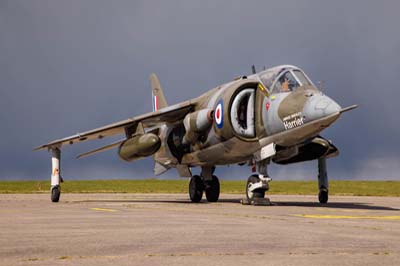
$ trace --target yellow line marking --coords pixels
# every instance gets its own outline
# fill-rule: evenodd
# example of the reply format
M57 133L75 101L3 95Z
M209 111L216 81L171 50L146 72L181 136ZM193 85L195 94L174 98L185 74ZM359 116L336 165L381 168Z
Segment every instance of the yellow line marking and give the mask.
M318 210L322 212L339 212L356 213L365 213L370 212L370 213L374 211L368 210L362 210L346 209L330 209L324 208L320 207L322 208L315 208L315 210Z
M337 215L314 215L298 214L294 214L296 215L291 215L293 216L307 218L326 219L365 219L384 220L400 220L400 216L357 216Z
M113 209L99 208L91 208L91 210L98 211L113 212L117 212L117 210Z

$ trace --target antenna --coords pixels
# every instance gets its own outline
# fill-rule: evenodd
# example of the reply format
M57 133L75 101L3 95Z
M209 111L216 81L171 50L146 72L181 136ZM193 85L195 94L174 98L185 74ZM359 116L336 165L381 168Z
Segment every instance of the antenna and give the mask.
M252 74L256 74L256 70L255 65L252 65Z
M322 91L324 90L325 82L323 79L322 81L318 81L318 89Z

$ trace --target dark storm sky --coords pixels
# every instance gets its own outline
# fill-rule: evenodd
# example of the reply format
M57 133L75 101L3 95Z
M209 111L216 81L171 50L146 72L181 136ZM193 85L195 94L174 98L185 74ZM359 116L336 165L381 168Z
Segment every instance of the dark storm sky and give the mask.
M0 0L0 123L1 127L0 150L0 179L44 179L50 177L50 155L46 152L32 152L32 148L57 138L67 136L146 112L151 111L151 94L148 77L153 70L159 76L169 103L176 103L196 96L239 75L248 74L252 64L269 67L280 64L291 64L299 66L315 81L325 80L324 92L344 107L356 103L361 107L346 114L322 135L332 140L341 149L341 155L329 161L329 176L336 179L399 179L400 163L399 87L400 69L400 5L398 1L146 1L14 1ZM67 179L125 178L143 178L152 177L153 162L149 159L130 164L120 161L113 150L81 160L73 159L77 154L113 141L109 139L100 142L93 142L65 148L63 152L63 176ZM316 174L316 162L288 166L273 166L270 174L277 179L314 179ZM245 178L251 169L238 167L220 167L216 173L222 178ZM172 170L160 178L172 178L178 175Z

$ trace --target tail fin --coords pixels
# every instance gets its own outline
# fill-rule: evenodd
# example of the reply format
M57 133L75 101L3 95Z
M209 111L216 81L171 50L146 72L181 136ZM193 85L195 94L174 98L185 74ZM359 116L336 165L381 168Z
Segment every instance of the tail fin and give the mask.
M167 107L168 105L166 100L162 89L159 81L156 75L157 74L152 73L150 76L150 80L152 89L153 103L153 111L157 111L160 109Z

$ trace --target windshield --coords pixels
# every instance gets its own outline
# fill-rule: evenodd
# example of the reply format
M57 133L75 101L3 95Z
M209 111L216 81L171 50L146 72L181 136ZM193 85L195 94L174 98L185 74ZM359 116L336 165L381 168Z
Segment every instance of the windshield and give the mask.
M302 85L311 85L310 81L307 78L300 70L295 70L293 71L296 76Z
M274 91L285 92L289 92L294 90L300 85L290 71L287 71L287 72L280 76L276 82L274 87Z
M305 85L311 85L310 81L307 78L300 70L289 70L278 76L280 77L276 80L273 88L273 92L277 93L278 92L288 92L296 90L299 87Z

